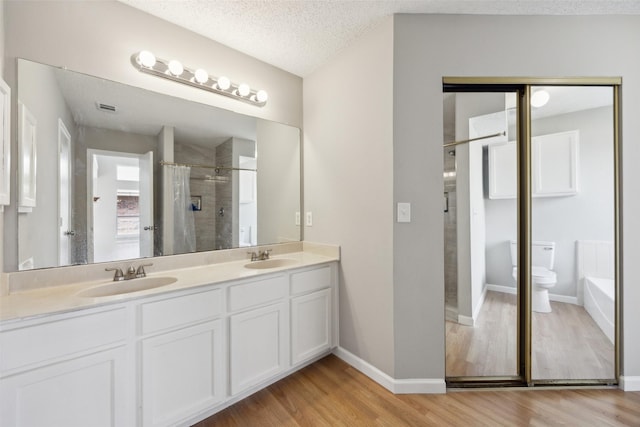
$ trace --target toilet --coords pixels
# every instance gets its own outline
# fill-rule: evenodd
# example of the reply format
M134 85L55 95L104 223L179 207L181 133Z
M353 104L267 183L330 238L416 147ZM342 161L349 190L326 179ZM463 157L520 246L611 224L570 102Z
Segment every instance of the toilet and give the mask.
M554 265L555 247L555 242L533 241L531 250L532 268L532 312L548 313L552 311L549 301L548 290L556 284L557 280L556 274L552 269ZM512 240L510 243L510 248L512 264L512 276L517 282L517 242Z

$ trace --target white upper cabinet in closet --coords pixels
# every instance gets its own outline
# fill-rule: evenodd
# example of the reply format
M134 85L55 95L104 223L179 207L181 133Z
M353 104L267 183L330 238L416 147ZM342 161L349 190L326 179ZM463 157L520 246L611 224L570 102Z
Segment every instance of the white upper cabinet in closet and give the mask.
M540 136L532 138L532 189L533 197L547 197L570 196L578 193L579 162L578 151L579 134L577 130ZM490 145L488 150L489 158L488 166L489 192L489 199L500 199L515 198L517 193L517 152L516 145L514 141L510 142Z

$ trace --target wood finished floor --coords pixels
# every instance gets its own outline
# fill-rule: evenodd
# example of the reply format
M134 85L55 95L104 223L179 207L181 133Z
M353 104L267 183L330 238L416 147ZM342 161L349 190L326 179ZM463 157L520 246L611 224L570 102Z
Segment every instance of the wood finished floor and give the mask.
M615 377L614 368L614 347L583 307L571 304L551 302L552 313L533 313L532 364L532 374L534 379L611 379ZM464 326L450 321L446 322L447 337L446 372L447 376L495 376L516 374L516 295L488 291L475 327Z
M527 390L476 390L434 395L422 394L394 395L335 356L328 356L197 424L193 427L314 426L580 426L640 426L640 392L623 392L617 389Z

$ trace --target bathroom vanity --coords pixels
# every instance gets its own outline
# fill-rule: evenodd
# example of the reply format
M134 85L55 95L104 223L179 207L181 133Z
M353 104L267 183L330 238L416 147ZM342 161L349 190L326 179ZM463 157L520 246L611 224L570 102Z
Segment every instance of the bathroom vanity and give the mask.
M164 271L147 277L169 277L177 279L166 285L142 291L94 297L81 296L109 284L94 282L30 290L3 297L3 309L13 306L14 314L4 310L0 331L0 408L2 424L16 426L64 425L69 426L157 426L190 425L238 401L327 354L337 345L337 257L302 251L277 256L271 259L287 259L261 268L247 268L249 261L245 260Z

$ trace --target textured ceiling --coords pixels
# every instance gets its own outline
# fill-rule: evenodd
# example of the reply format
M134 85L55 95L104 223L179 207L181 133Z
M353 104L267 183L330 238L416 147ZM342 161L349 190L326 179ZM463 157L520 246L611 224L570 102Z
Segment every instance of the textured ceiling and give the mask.
M498 0L428 0L416 1L394 0L358 0L354 1L336 0L118 0L124 3L202 35L304 78L370 27L376 25L383 17L398 13L548 15L613 14L640 14L640 0L615 0L611 1L593 0Z

